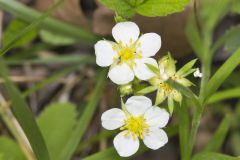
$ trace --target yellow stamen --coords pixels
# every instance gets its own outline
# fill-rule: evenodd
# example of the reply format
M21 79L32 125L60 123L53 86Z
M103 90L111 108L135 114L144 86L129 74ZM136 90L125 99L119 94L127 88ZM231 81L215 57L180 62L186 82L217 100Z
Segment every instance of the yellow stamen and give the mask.
M130 134L133 138L133 139L137 139L138 138L143 139L145 134L146 135L149 131L148 132L149 126L146 122L146 119L145 119L142 114L142 116L138 116L138 117L131 116L125 120L125 126L121 127L120 130L124 130L126 129L127 131L124 136L126 137Z

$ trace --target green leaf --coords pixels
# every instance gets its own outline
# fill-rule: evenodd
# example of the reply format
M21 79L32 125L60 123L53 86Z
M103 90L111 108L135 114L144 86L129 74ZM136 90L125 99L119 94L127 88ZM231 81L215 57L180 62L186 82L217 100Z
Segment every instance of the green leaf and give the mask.
M158 75L160 74L159 68L158 68L155 66L151 64L145 63L146 66L153 72Z
M190 2L190 0L145 0L144 3L142 3L135 8L136 12L142 15L150 17L163 16L164 16L177 12L183 11L185 8Z
M203 58L203 53L204 55L203 48L203 43L202 38L198 30L197 21L196 23L196 18L194 16L190 16L187 24L186 30L186 34L188 41L191 45L194 51L194 52L199 58L201 61Z
M190 2L190 0L142 0L100 0L101 3L105 5L109 8L115 11L121 16L128 18L132 17L133 16L135 12L141 15L151 17L161 16L165 16L173 13L183 11L185 8Z
M225 43L224 47L227 51L231 53L232 52L234 52L239 48L240 44L239 38L240 36L240 26L236 26L232 27L229 31L228 30L226 34L228 35Z
M240 63L240 49L238 49L235 53L228 58L225 62L216 72L209 81L207 85L208 87L206 89L206 93L202 94L204 95L204 97L203 101L206 102L212 94L216 92L217 90L221 85L234 70Z
M1 136L0 139L0 160L27 160L17 143L11 139L7 137L3 136Z
M226 137L230 127L231 123L231 119L230 115L226 115L220 124L217 130L212 137L205 148L204 147L204 151L208 152L211 151L216 152L214 151L219 151L221 148Z
M225 46L223 47L229 51L229 52L233 52L237 50L235 49L239 49L235 47L238 47L236 46L239 42L238 40L236 41L233 40L237 40L235 39L239 38L240 34L240 26L238 25L236 26L231 27L228 31L225 32L223 36L222 36L217 40L212 48L212 53L214 53L217 49L223 45ZM230 43L232 42L233 44Z
M240 87L236 88L233 88L220 91L213 94L210 98L207 103L210 104L210 103L214 103L229 99L235 98L239 98L240 96Z
M89 32L85 30L78 26L78 27L69 24L51 17L47 17L42 21L40 26L38 26L39 28L44 29L67 36L68 37L72 37L78 39L79 41L91 44L94 44L99 38L98 36L91 32ZM12 14L17 17L24 20L25 21L31 23L41 16L43 14L42 13L29 7L28 7L22 3L16 0L0 0L0 9L1 9Z
M16 34L17 34L26 27L28 26L28 22L27 24L25 21L18 19L13 19L8 26L6 30L3 35L3 39L2 41L4 46L12 39L13 39ZM19 47L24 46L28 44L37 36L37 32L36 29L34 29L32 30L26 34L25 34L19 39L15 42L14 47Z
M40 32L40 36L43 42L53 45L59 46L62 45L70 45L75 43L78 41L74 38L65 36L66 35L57 34L53 32L46 30L41 30Z
M240 14L240 1L238 0L232 0L232 4L231 11L232 12L236 14Z
M5 81L5 83L3 84L8 97L11 102L12 106L11 108L15 116L26 135L29 141L37 159L40 160L49 160L49 157L47 148L41 133L29 108L27 104L22 97L20 92L19 91L9 79L7 76L8 76L8 72L2 60L1 59L0 64L0 74Z
M226 155L218 153L210 152L203 152L201 153L200 153L194 156L193 160L239 160L239 158Z
M207 0L203 0L202 3L203 3L202 6L212 6L210 7L203 7L201 15L203 19L204 25L204 31L212 33L217 24L221 21L220 20L224 18L224 17L229 11L231 7L231 1L229 0L213 0L211 1Z
M196 62L197 60L198 59L193 59L195 60L192 60L183 66L176 74L180 76L185 76L183 77L187 76L187 75L192 73L192 71L194 72L192 69L192 68ZM190 71L191 69L191 72L188 71Z
M67 160L71 159L72 155L73 155L87 128L88 127L91 120L97 107L98 101L100 100L102 93L104 89L105 84L105 80L107 76L107 70L104 70L99 73L99 77L98 77L96 86L95 86L89 101L85 109L81 115L73 132L69 137L68 142L66 143L64 148L63 148L61 153L59 153L59 157L58 160Z
M34 65L38 64L42 65L44 64L48 65L61 64L76 64L80 63L85 64L96 64L95 57L93 56L82 54L84 55L60 55L53 57L44 58L26 59L5 59L5 63L8 65L16 65L29 64Z
M68 140L70 134L71 134L76 123L76 119L77 115L76 107L72 104L68 103L54 103L48 106L47 106L45 110L41 113L37 120L40 129L46 142L50 154L51 160L58 160L58 156L61 152Z
M156 90L157 90L158 86L150 86L148 87L147 87L143 89L142 89L135 94L137 95L144 95L152 92Z
M133 6L126 0L100 0L101 3L111 9L117 12L117 14L125 18L131 18L134 14L135 12Z
M129 159L127 158L121 158L116 151L115 148L112 147L112 148L107 149L98 153L96 153L92 155L82 159L85 160L114 160L112 159L116 160L120 160Z
M18 41L18 40L33 30L35 30L39 25L40 27L40 25L44 19L51 15L51 13L57 9L60 4L64 2L64 0L60 0L50 8L47 12L43 14L35 20L29 25L23 29L21 30L10 39L9 40L0 50L0 55L3 55L4 54L14 46ZM1 5L1 0L0 3Z
M234 155L238 156L239 154L240 156L240 132L238 131L236 131L232 133L231 136L230 140L231 148L233 149Z
M176 111L178 119L178 129L180 142L181 158L181 159L185 159L188 151L187 152L187 147L184 147L188 145L189 133L190 123L190 119L188 109L184 100L183 103L181 107L179 105L176 107Z

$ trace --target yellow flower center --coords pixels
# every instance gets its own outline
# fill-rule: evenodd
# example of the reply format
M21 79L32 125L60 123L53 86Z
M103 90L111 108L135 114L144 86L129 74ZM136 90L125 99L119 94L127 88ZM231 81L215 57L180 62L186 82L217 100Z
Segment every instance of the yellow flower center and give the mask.
M169 95L174 89L166 83L162 82L160 83L160 87L164 90L165 94Z
M140 46L140 42L136 43L138 42L133 43L131 46L126 45L124 46L120 40L117 45L112 45L113 50L114 50L118 53L118 57L116 58L114 58L114 60L118 60L118 63L123 64L121 63L126 63L131 67L133 67L135 64L134 59L141 58L142 58L142 51L139 51L137 54L136 51L137 46ZM130 39L130 43L132 40L133 39Z
M126 62L130 61L134 59L136 54L135 51L135 49L134 48L126 47L124 48L122 48L119 53L118 53L120 57L120 61L122 62Z
M123 136L127 137L130 133L132 135L133 139L135 139L139 137L141 139L143 139L144 135L148 133L148 130L149 126L146 122L146 120L143 116L142 114L142 116L138 116L138 117L131 116L125 120L124 119L125 125L126 126L121 127L120 130L124 130L126 129L127 131L125 135Z

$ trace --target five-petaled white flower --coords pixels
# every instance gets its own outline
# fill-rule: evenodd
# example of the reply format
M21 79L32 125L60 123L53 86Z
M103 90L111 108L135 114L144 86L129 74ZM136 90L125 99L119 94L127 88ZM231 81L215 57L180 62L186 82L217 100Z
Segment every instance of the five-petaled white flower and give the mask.
M134 75L141 80L148 80L153 76L153 72L145 65L146 63L154 65L157 65L157 61L152 58L148 58L155 55L159 50L161 46L161 38L158 34L154 33L148 33L144 34L139 37L140 33L139 27L135 23L131 22L120 22L115 25L112 30L112 34L114 38L117 43L111 41L103 40L98 41L95 45L96 63L100 66L104 67L111 66L108 75L111 80L115 83L120 85L128 83L134 79Z
M103 113L102 118L101 116L102 125L105 129L112 130L120 128L121 132L115 137L113 142L116 149L119 155L123 157L127 157L132 155L138 151L139 145L139 139L142 139L144 144L148 147L154 150L158 149L163 146L168 142L168 138L166 132L160 128L165 127L168 122L169 118L169 113L164 109L162 109L156 106L152 106L152 103L150 99L144 96L131 96L126 102L122 110L117 108L113 108Z

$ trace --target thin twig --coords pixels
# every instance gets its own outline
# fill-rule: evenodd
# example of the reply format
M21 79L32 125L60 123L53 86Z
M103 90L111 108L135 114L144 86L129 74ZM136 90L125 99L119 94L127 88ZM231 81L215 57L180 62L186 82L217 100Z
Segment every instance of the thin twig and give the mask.
M13 114L10 108L11 103L6 101L4 97L0 94L0 114L3 120L10 131L16 139L20 146L23 152L26 156L28 160L34 160L36 159L31 147L31 146L24 132L16 119Z

